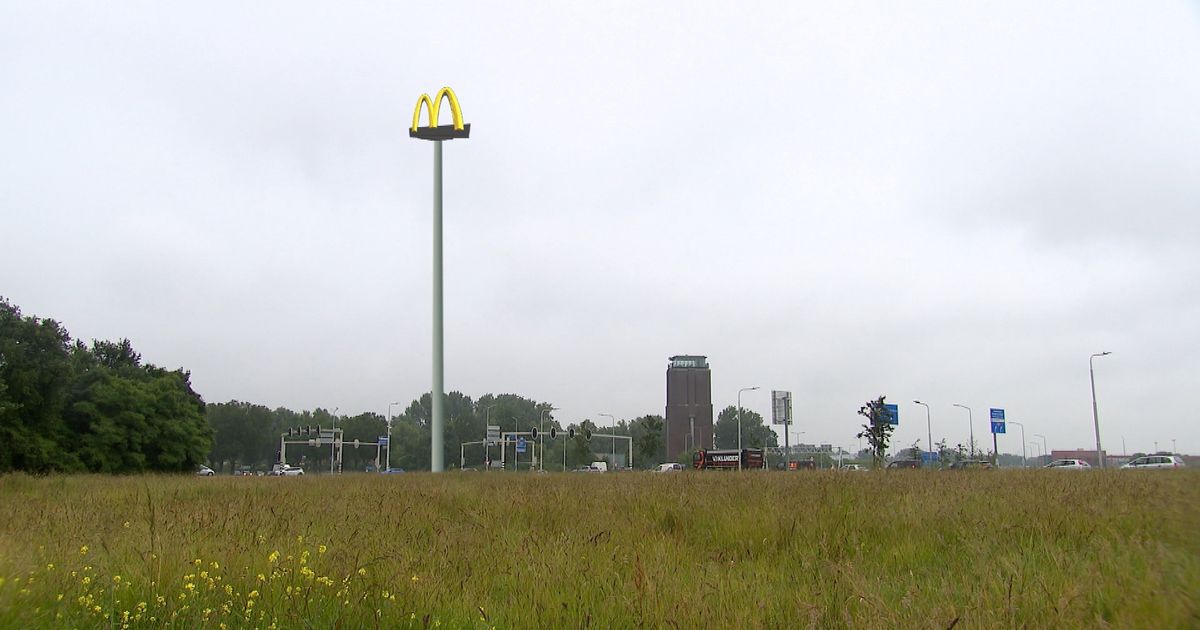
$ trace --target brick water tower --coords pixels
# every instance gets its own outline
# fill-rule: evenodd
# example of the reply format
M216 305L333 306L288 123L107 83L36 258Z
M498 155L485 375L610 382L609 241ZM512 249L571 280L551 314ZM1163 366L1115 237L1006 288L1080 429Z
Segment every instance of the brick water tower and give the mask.
M675 461L682 453L698 448L711 448L713 440L713 408L711 398L711 374L706 356L690 355L670 356L666 379L666 411L665 415L666 435L666 453L668 460ZM686 465L691 462L682 462Z

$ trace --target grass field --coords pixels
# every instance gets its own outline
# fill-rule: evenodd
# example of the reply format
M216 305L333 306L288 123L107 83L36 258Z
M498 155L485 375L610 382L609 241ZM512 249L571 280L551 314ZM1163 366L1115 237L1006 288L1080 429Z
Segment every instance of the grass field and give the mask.
M446 628L772 628L795 627L839 628L1200 627L1200 471L1026 471L815 473L558 474L473 473L287 478L107 477L0 477L0 626L7 628L109 627Z

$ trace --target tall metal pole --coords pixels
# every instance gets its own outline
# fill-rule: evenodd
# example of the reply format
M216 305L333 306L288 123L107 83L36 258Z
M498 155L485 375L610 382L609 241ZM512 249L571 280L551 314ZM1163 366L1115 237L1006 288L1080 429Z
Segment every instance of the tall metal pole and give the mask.
M393 406L401 403L398 402L391 402L388 407L387 430L387 450L385 459L387 468L390 472L391 433L392 416L391 411Z
M1044 457L1050 454L1046 440L1045 436L1041 434L1034 434L1035 437L1041 438L1042 444L1041 443L1042 449L1042 456Z
M331 474L335 473L336 457L336 444L331 440ZM336 407L331 415L331 421L334 429L336 429L336 415L340 407Z
M740 472L743 468L742 463L743 457L742 448L742 408L740 400L742 392L747 391L751 391L759 389L758 385L753 387L742 388L737 391L737 411L738 433L738 469Z
M443 440L444 426L443 395L444 391L444 375L443 296L443 254L442 250L443 236L442 213L442 140L435 140L434 147L433 269L433 367L431 435L431 472L442 472L444 468Z
M1026 446L1025 439L1024 426L1022 423L1013 421L1005 421L1009 424L1014 424L1020 427L1022 432L1022 457L1023 467L1027 467L1026 454Z
M933 444L931 430L931 414L929 405L918 400L913 400L914 403L925 407L927 411L927 415L928 451L932 454L934 446ZM930 463L932 466L933 459L932 455L930 457Z
M1098 420L1098 414L1095 389L1094 368L1093 361L1095 357L1112 354L1106 350L1105 352L1092 354L1089 358L1089 368L1091 383L1091 387L1094 424L1096 444L1096 453L1098 462L1101 469L1105 467L1105 459L1102 454L1102 450L1101 443Z
M955 403L954 406L966 409L969 415L969 428L970 450L970 455L973 460L975 456L974 448L975 444L973 434L973 417L971 408L965 405Z
M612 418L613 428L612 434L615 436L612 439L612 447L611 464L615 470L615 463L616 425L616 421L615 417L611 414L603 413L598 413L597 416L606 416Z

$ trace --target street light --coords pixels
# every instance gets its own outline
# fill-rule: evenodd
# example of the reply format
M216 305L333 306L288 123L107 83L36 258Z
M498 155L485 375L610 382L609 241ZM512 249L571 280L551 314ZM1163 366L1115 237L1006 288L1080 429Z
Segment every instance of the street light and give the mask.
M1042 442L1041 447L1042 445L1042 456L1049 456L1050 452L1046 443L1046 437L1041 434L1034 434L1035 437L1041 438Z
M1091 382L1091 388L1093 407L1093 413L1096 443L1096 452L1098 461L1101 469L1105 468L1105 459L1102 454L1101 447L1101 442L1098 421L1098 415L1095 388L1094 371L1093 358L1104 356L1111 354L1108 350L1103 352L1092 354L1089 358L1089 367Z
M616 464L615 457L616 432L616 418L612 414L602 413L598 413L597 416L606 416L611 418L613 425L612 452L611 459L611 463L615 471Z
M335 473L336 459L336 441L331 439L331 474ZM335 407L335 408L331 415L331 421L334 429L336 429L337 413L340 407Z
M427 94L422 94L415 107L410 133L410 137L434 142L433 192L433 284L432 384L431 445L431 471L436 473L444 470L443 440L444 436L444 329L443 325L442 184L442 141L469 137L470 125L464 123L457 97L449 87L443 87L432 100ZM451 125L439 126L438 113L443 99L448 99L453 121ZM428 126L419 127L421 110L423 105L428 109Z
M401 404L398 402L393 402L388 404L387 423L387 444L386 463L386 467L390 472L391 433L391 428L392 418L391 411L393 406Z
M1036 442L1028 444L1037 448L1039 455L1038 454L1039 460L1039 465L1041 465L1041 460L1043 451L1042 450L1042 445Z
M975 456L974 449L975 442L973 436L973 417L971 408L965 405L954 403L953 406L963 408L967 410L969 415L970 445L970 455L973 460Z
M1025 439L1024 426L1022 423L1013 421L1007 421L1008 424L1014 424L1021 427L1022 435L1022 455L1023 467L1027 467L1026 454Z
M544 426L543 426L545 414L553 410L558 410L554 407L550 406L541 410L541 415L539 421L539 449L540 451L538 460L539 470L544 470L544 459L545 455L544 450Z
M485 471L491 471L490 446L485 436L484 446L485 444ZM485 407L485 425L490 426L490 410L500 404L497 402Z
M934 446L932 441L931 428L930 409L929 405L918 400L913 400L914 403L925 407L927 411L927 417L928 447L929 451L932 455ZM933 459L931 454L930 459L930 463L932 466Z
M743 458L742 453L742 409L740 400L742 392L758 390L758 386L743 388L738 390L737 397L738 440L738 467L739 471L742 470L742 462Z

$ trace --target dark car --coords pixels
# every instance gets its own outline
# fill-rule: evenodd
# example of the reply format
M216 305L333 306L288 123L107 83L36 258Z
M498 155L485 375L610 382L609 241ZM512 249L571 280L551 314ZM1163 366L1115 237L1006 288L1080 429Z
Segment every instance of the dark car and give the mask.
M917 460L894 460L887 465L887 469L916 469L920 468L920 462Z

